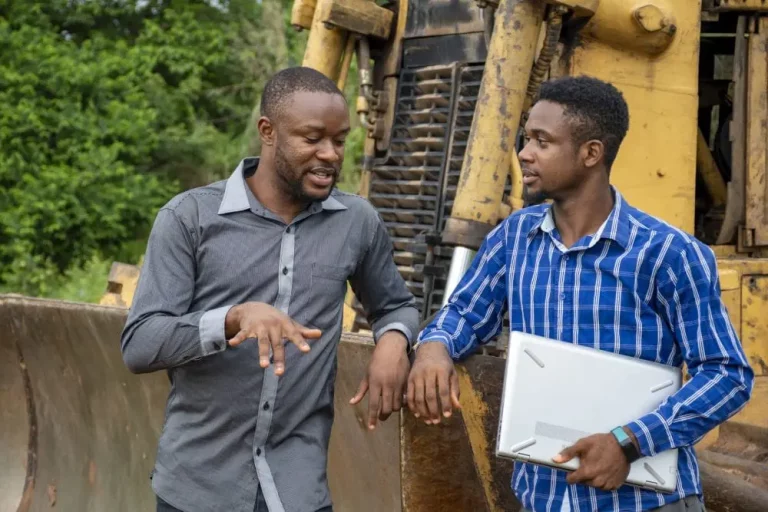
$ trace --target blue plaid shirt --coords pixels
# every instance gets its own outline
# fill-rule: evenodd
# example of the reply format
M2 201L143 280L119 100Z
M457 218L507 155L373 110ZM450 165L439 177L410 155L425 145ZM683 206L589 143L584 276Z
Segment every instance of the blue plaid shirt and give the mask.
M511 485L523 506L535 512L559 512L567 491L573 511L640 511L656 508L690 495L702 495L698 464L693 445L712 429L740 410L750 398L754 376L721 299L715 257L710 248L683 232L628 205L614 189L615 206L597 233L580 239L570 249L563 246L548 205L530 207L514 213L490 233L448 303L419 337L419 342L436 341L444 343L455 361L468 356L500 333L504 315L508 310L511 329L681 367L685 363L692 380L652 412L627 425L637 438L643 457L679 447L678 478L674 494L662 494L626 485L612 493L581 485L567 485L565 472L531 464L516 463Z

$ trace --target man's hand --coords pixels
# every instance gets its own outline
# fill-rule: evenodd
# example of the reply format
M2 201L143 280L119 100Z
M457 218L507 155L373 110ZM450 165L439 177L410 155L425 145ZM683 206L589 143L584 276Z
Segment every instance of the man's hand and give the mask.
M320 330L307 328L297 323L277 309L265 303L250 302L232 307L227 314L225 322L225 335L229 340L229 345L234 347L249 338L256 338L258 342L261 368L269 367L269 349L272 348L273 358L276 375L283 375L285 367L284 340L292 341L302 352L308 352L310 348L307 339L318 339L322 334Z
M416 358L408 380L408 388L407 392L408 406L417 418L423 417L426 424L439 424L441 420L441 414L447 418L451 416L453 407L460 409L459 394L459 381L453 362L446 347L441 342L431 342L421 345L417 351Z
M384 421L394 412L400 410L402 406L402 400L410 366L406 350L408 341L403 334L397 331L387 331L378 341L367 370L367 374L362 380L355 396L350 400L350 404L354 405L358 404L369 390L368 426L371 430L375 428L377 419Z
M560 463L568 462L575 457L579 457L579 468L567 476L567 483L572 484L580 483L607 491L615 490L624 484L630 470L630 466L617 440L613 434L596 434L580 440L553 458L553 462Z

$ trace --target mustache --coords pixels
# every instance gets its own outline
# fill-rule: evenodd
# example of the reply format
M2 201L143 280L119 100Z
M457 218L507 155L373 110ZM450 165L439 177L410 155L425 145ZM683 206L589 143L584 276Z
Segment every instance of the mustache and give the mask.
M340 166L329 166L317 166L313 167L306 171L306 173L319 171L333 174L338 175L340 171Z

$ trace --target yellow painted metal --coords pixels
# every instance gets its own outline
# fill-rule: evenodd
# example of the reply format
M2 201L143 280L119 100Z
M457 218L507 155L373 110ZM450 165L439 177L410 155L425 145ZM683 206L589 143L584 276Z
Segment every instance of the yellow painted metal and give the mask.
M695 0L679 0L675 3L664 0L648 0L639 4L622 0L601 0L597 11L583 30L583 34L611 45L624 52L631 51L656 55L668 48L678 30L677 17L679 10L672 8L674 4L688 3L695 4ZM696 40L691 37L691 43ZM698 11L694 14L698 16Z
M745 11L764 12L768 12L768 3L764 0L718 0L718 3L713 10L718 11Z
M348 36L348 32L324 23L330 12L334 0L318 0L315 8L314 15L306 46L303 62L303 66L309 67L318 70L334 81L338 80L342 57Z
M501 200L507 173L499 170L510 169L512 152L534 57L535 49L543 19L544 4L535 0L502 0L497 10L493 36L490 44L488 61L504 64L486 66L482 80L475 113L452 212L446 231L450 232L452 221L461 220L481 223L492 227L498 221L498 206ZM445 233L446 240L450 233Z
M588 17L593 15L597 10L601 0L544 0L548 3L556 5L561 5L573 10L575 15L581 17Z
M337 87L342 91L344 91L352 58L355 52L355 43L357 38L353 36L349 36L347 39L347 43L345 48L338 79L337 82Z
M488 456L489 450L485 426L488 413L488 406L483 402L481 394L477 392L472 384L472 380L465 367L457 366L462 406L462 413L468 438L471 446L476 469L483 487L489 512L502 512L502 508L498 502L492 488L493 476L491 469L491 462Z
M713 206L718 207L725 205L727 198L727 186L721 174L704 137L699 128L697 140L697 167L699 174L702 178L713 202Z
M103 305L129 308L132 303L140 273L140 268L137 266L114 262L109 273L107 290L100 300L99 304Z
M747 104L746 129L746 172L745 217L746 223L745 246L768 246L768 75L768 17L758 18L757 31L752 31L748 44Z
M632 204L649 213L657 216L690 233L694 227L694 217L698 96L698 41L700 0L668 0L667 4L676 19L677 32L667 50L656 56L629 51L585 35L574 49L570 59L560 61L564 68L560 74L577 75L586 74L611 82L622 91L630 109L630 128L612 170L612 182ZM596 16L605 8L616 13L615 3L628 4L617 0L602 0Z
M310 29L312 23L316 5L316 0L294 0L291 15L291 25L298 29Z

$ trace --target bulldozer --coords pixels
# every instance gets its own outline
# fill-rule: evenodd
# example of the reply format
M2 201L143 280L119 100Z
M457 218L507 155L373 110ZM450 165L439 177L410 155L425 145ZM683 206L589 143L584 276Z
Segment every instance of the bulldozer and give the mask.
M542 81L563 75L591 75L614 84L630 106L630 128L612 170L611 181L631 204L707 242L717 256L722 297L756 375L752 399L743 410L697 443L707 511L768 511L768 15L767 0L294 0L290 21L297 30L309 31L303 65L317 69L344 87L355 62L360 84L355 110L366 134L359 191L379 212L391 235L397 267L416 298L425 323L447 300L487 233L510 213L526 206L517 151L522 144L521 129ZM141 269L115 262L100 306L0 295L0 512L153 510L154 500L148 479L162 425L168 382L163 374L131 375L121 362L119 338ZM374 345L362 308L351 292L346 300L336 382L336 414L330 445L328 476L336 512L515 511L521 509L511 489L512 462L495 456L507 336L506 332L458 365L462 409L437 426L427 426L404 408L372 432L365 427L366 404L347 405L366 369Z

